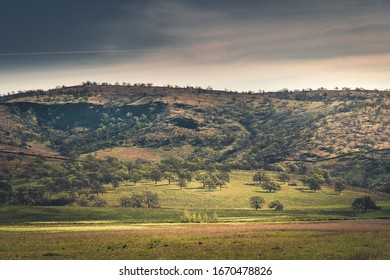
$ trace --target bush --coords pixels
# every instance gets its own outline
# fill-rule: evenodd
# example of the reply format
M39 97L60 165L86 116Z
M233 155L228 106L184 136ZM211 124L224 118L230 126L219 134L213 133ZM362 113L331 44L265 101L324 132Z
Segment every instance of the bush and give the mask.
M290 173L297 173L299 169L298 166L293 163L289 163L288 166L288 170L289 168Z
M125 196L124 196L119 199L119 203L121 207L131 207L132 205L132 201L131 197Z
M75 201L75 200L74 196L70 195L62 195L56 198L44 198L41 203L37 203L42 206L64 206L73 204Z
M370 196L364 196L354 200L353 204L352 202L352 207L353 209L362 211L364 213L368 210L377 210L381 209L381 208L377 206Z
M207 213L205 213L203 214L199 212L191 212L186 209L185 209L181 218L181 222L186 223L190 223L188 222L194 223L209 222L210 220L215 221L217 220L217 217L215 212L211 220L209 216Z
M139 208L141 208L143 206L144 196L137 194L133 194L131 198L130 199L130 207Z
M261 209L263 205L265 202L264 198L258 196L254 196L250 198L250 206L256 210Z
M83 198L79 200L77 204L82 207L86 207L89 206L89 203L87 199Z
M270 192L275 192L281 189L281 186L278 184L274 182L270 181L265 181L267 182L263 183L262 188L267 191Z
M0 180L0 205L5 203L11 200L13 192L12 189L11 185L7 184L9 183L1 182Z
M107 206L107 201L103 199L99 198L98 197L94 203L93 202L93 207L103 207Z
M38 205L42 203L44 198L44 191L42 188L36 187L20 187L16 190L15 195L15 201L19 204L21 204L27 206Z
M283 204L280 201L276 200L272 202L271 202L268 207L271 208L272 208L276 211L282 211L284 208Z
M339 180L340 181L336 181L334 185L334 189L336 193L337 192L339 194L344 190L346 189L346 186L344 182Z
M144 202L148 208L158 208L160 207L158 194L156 193L150 192L148 191L143 194L144 200Z

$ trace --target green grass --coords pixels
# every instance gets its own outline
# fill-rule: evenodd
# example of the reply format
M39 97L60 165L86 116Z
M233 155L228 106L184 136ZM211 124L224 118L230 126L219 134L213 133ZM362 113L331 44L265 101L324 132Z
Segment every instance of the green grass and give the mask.
M175 183L160 182L156 185L150 182L142 182L135 185L125 182L116 189L109 186L106 192L98 197L108 201L108 207L101 208L72 206L58 207L38 207L4 206L0 207L0 225L7 225L37 222L51 222L109 221L116 223L179 223L185 209L193 213L206 213L210 216L217 215L219 222L240 221L304 221L358 219L390 218L390 199L386 196L370 195L382 209L378 211L369 211L364 214L352 210L350 206L354 199L367 194L347 190L338 195L330 187L324 186L321 191L313 192L308 190L297 181L298 186L282 185L282 189L275 193L268 193L261 189L258 184L251 183L253 172L248 171L237 171L232 173L230 182L221 190L217 189L210 191L203 189L199 182L193 182L183 190ZM161 209L137 209L120 207L118 201L121 196L130 196L134 193L140 193L144 191L153 191L159 195L161 203ZM249 198L256 195L264 197L266 202L262 210L255 211L249 207ZM268 204L275 199L282 202L285 210L278 212L268 209ZM272 176L276 176L276 173L268 173Z
M102 231L98 232L73 232L44 234L36 233L0 234L0 259L134 259L272 259L390 259L390 243L389 234L385 232L363 232L299 231L249 232L197 233L162 234L158 233L129 233L125 231Z
M170 186L166 181L160 182L156 185L150 182L143 182L136 185L129 183L125 183L115 190L109 186L106 193L101 197L108 201L110 206L119 206L118 200L122 196L145 191L152 191L158 193L163 208L178 209L249 209L249 198L256 195L264 197L267 206L272 200L280 200L284 205L286 210L323 209L330 209L349 208L353 200L358 197L364 195L363 193L346 190L339 195L335 193L333 189L324 185L321 191L314 192L309 190L297 180L292 180L298 184L297 186L289 186L283 183L281 191L270 193L263 190L259 185L252 182L254 172L250 171L236 171L231 174L231 181L221 190L217 189L210 191L203 189L201 183L197 182L191 182L188 187L181 190L179 186L173 182ZM380 206L390 206L390 201L389 197L380 197L376 195L371 195ZM271 176L275 177L277 173L269 172Z
M143 209L121 208L115 208L107 207L103 208L87 207L30 207L9 206L5 207L0 207L0 214L1 216L0 225L13 225L28 224L40 222L55 222L52 224L58 224L63 222L67 223L71 222L79 224L86 221L96 221L122 223L168 223L177 222L182 214L182 210L162 209Z
M366 194L349 190L337 195L330 187L323 187L322 191L314 192L309 191L296 180L298 186L283 185L281 190L275 193L268 193L252 182L253 172L247 171L232 172L230 183L221 190L217 189L212 191L204 190L199 182L191 182L187 188L180 190L176 183L169 185L165 182L160 182L157 186L149 182L142 182L136 185L124 183L116 189L108 187L107 192L98 196L108 201L108 207L101 208L72 206L56 207L38 207L0 206L0 259L390 259L390 237L387 231L368 232L354 231L279 231L259 232L253 231L235 232L228 227L226 232L207 232L189 231L185 233L176 233L174 229L209 226L205 224L181 223L184 210L193 213L217 217L216 226L223 224L272 223L307 221L321 222L339 220L390 219L390 200L387 196L370 195L382 209L377 211L369 211L363 214L352 210L350 206L354 199ZM161 209L139 209L119 207L118 199L122 196L147 191L157 192L161 201ZM257 211L249 208L249 198L255 195L263 196L266 202L263 209ZM272 200L279 200L284 204L285 210L279 212L266 208ZM158 230L167 227L171 229L170 233ZM276 176L276 172L269 175Z

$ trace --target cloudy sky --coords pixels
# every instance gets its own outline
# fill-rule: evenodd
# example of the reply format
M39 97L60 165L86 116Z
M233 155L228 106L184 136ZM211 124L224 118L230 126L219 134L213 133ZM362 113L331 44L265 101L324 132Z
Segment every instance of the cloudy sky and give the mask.
M156 85L187 85L247 91L310 88L359 87L384 89L390 87L390 1L384 0L182 0L0 0L0 94L18 90L54 88L58 85L75 85L84 81L109 82L152 83Z

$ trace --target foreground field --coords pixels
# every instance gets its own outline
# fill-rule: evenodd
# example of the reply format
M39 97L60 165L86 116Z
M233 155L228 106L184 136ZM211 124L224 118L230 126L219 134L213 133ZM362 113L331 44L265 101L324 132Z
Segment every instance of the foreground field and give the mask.
M390 201L387 194L369 193L382 209L364 213L350 209L352 201L366 193L349 189L337 195L331 187L324 186L321 191L314 192L309 190L294 177L295 187L284 183L281 190L275 193L265 191L252 181L253 171L236 171L232 173L230 182L223 188L209 191L204 189L199 182L193 182L182 190L176 183L160 182L156 184L146 181L135 184L125 182L115 189L107 185L106 192L98 196L108 202L108 207L81 207L76 205L59 207L39 206L0 206L0 259L390 259ZM118 201L121 196L128 195L150 191L157 193L160 198L161 208L121 208ZM263 209L255 210L250 208L249 198L256 195L264 197L266 203ZM286 206L283 211L270 210L267 206L272 200L279 200ZM203 217L200 223L182 223L185 213ZM269 172L270 176L276 177L276 173Z
M118 225L92 224L88 226L84 225L82 231L73 225L58 227L42 224L31 226L28 231L24 231L19 228L3 227L0 233L0 259L390 259L390 220L366 220L362 221L325 222L317 223L282 223L264 224L252 223L230 224L206 224L196 225L192 224Z

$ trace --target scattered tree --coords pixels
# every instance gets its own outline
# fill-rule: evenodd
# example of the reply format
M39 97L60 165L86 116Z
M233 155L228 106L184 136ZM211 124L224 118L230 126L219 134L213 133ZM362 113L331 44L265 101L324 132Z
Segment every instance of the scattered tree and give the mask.
M128 179L136 185L137 182L141 181L143 177L141 173L139 171L135 170L134 171L130 171L128 174Z
M225 172L220 172L216 174L216 185L220 187L220 191L221 190L223 185L228 184L226 183L230 182L230 177L229 173Z
M191 182L193 179L193 175L191 171L186 171L180 170L177 172L177 176L179 180L182 179L186 180L187 182Z
M132 202L131 198L132 197L124 196L119 199L119 203L121 207L130 207L132 206Z
M114 179L116 180L113 180L111 184L112 184L112 185L115 189L119 187L120 183L118 179Z
M157 193L155 193L149 191L145 191L143 195L143 200L147 207L150 208L160 208L159 197Z
M353 209L362 211L364 213L368 210L378 210L380 209L371 198L370 196L362 196L364 197L357 198L353 201L352 206Z
M12 196L12 189L11 185L5 182L1 182L0 180L0 204L5 204L6 202L11 200Z
M256 210L261 209L263 205L265 202L264 198L258 196L254 196L250 198L250 206Z
M17 189L15 195L15 199L18 203L26 206L39 205L40 202L42 202L44 194L43 188L39 187L26 187L22 186Z
M168 184L169 186L174 179L175 181L175 177L174 173L170 172L165 172L163 176L168 182Z
M308 186L309 186L310 190L316 191L321 189L322 184L324 184L325 180L321 174L315 173L309 176L305 176L301 179L304 184Z
M196 177L196 180L201 182L203 186L204 189L206 187L206 183L210 176L208 172L203 172L199 173Z
M133 194L131 197L131 201L130 203L131 207L137 208L141 208L144 200L144 196L143 196L139 194Z
M217 184L217 180L218 182L217 178L213 177L208 177L206 181L205 182L205 187L207 187L210 192L211 190L212 189L216 188Z
M288 173L282 172L284 173L280 173L278 176L278 179L284 183L284 184L288 181L290 180L290 175L286 174Z
M271 208L275 209L275 211L282 211L284 208L283 204L280 201L276 200L274 201L272 201L269 205L268 207Z
M179 185L182 190L184 188L187 187L187 183L186 179L182 178L180 178L178 182Z
M91 184L91 188L94 193L96 193L97 197L101 192L102 194L105 190L105 189L102 183L101 183L97 181L96 181L92 183Z
M256 182L262 183L263 182L268 181L270 180L268 176L264 170L260 170L258 171L257 171L253 177L253 181Z
M344 190L346 189L346 186L344 182L339 180L335 182L334 188L335 192L337 192L339 194Z
M287 166L291 174L292 173L297 173L299 169L298 166L293 163L289 163L288 166Z
M163 175L159 169L152 169L150 172L150 177L154 182L156 185L159 180L160 182L163 177Z
M262 188L268 192L275 192L281 189L281 186L275 182L271 181L266 181L262 184Z

